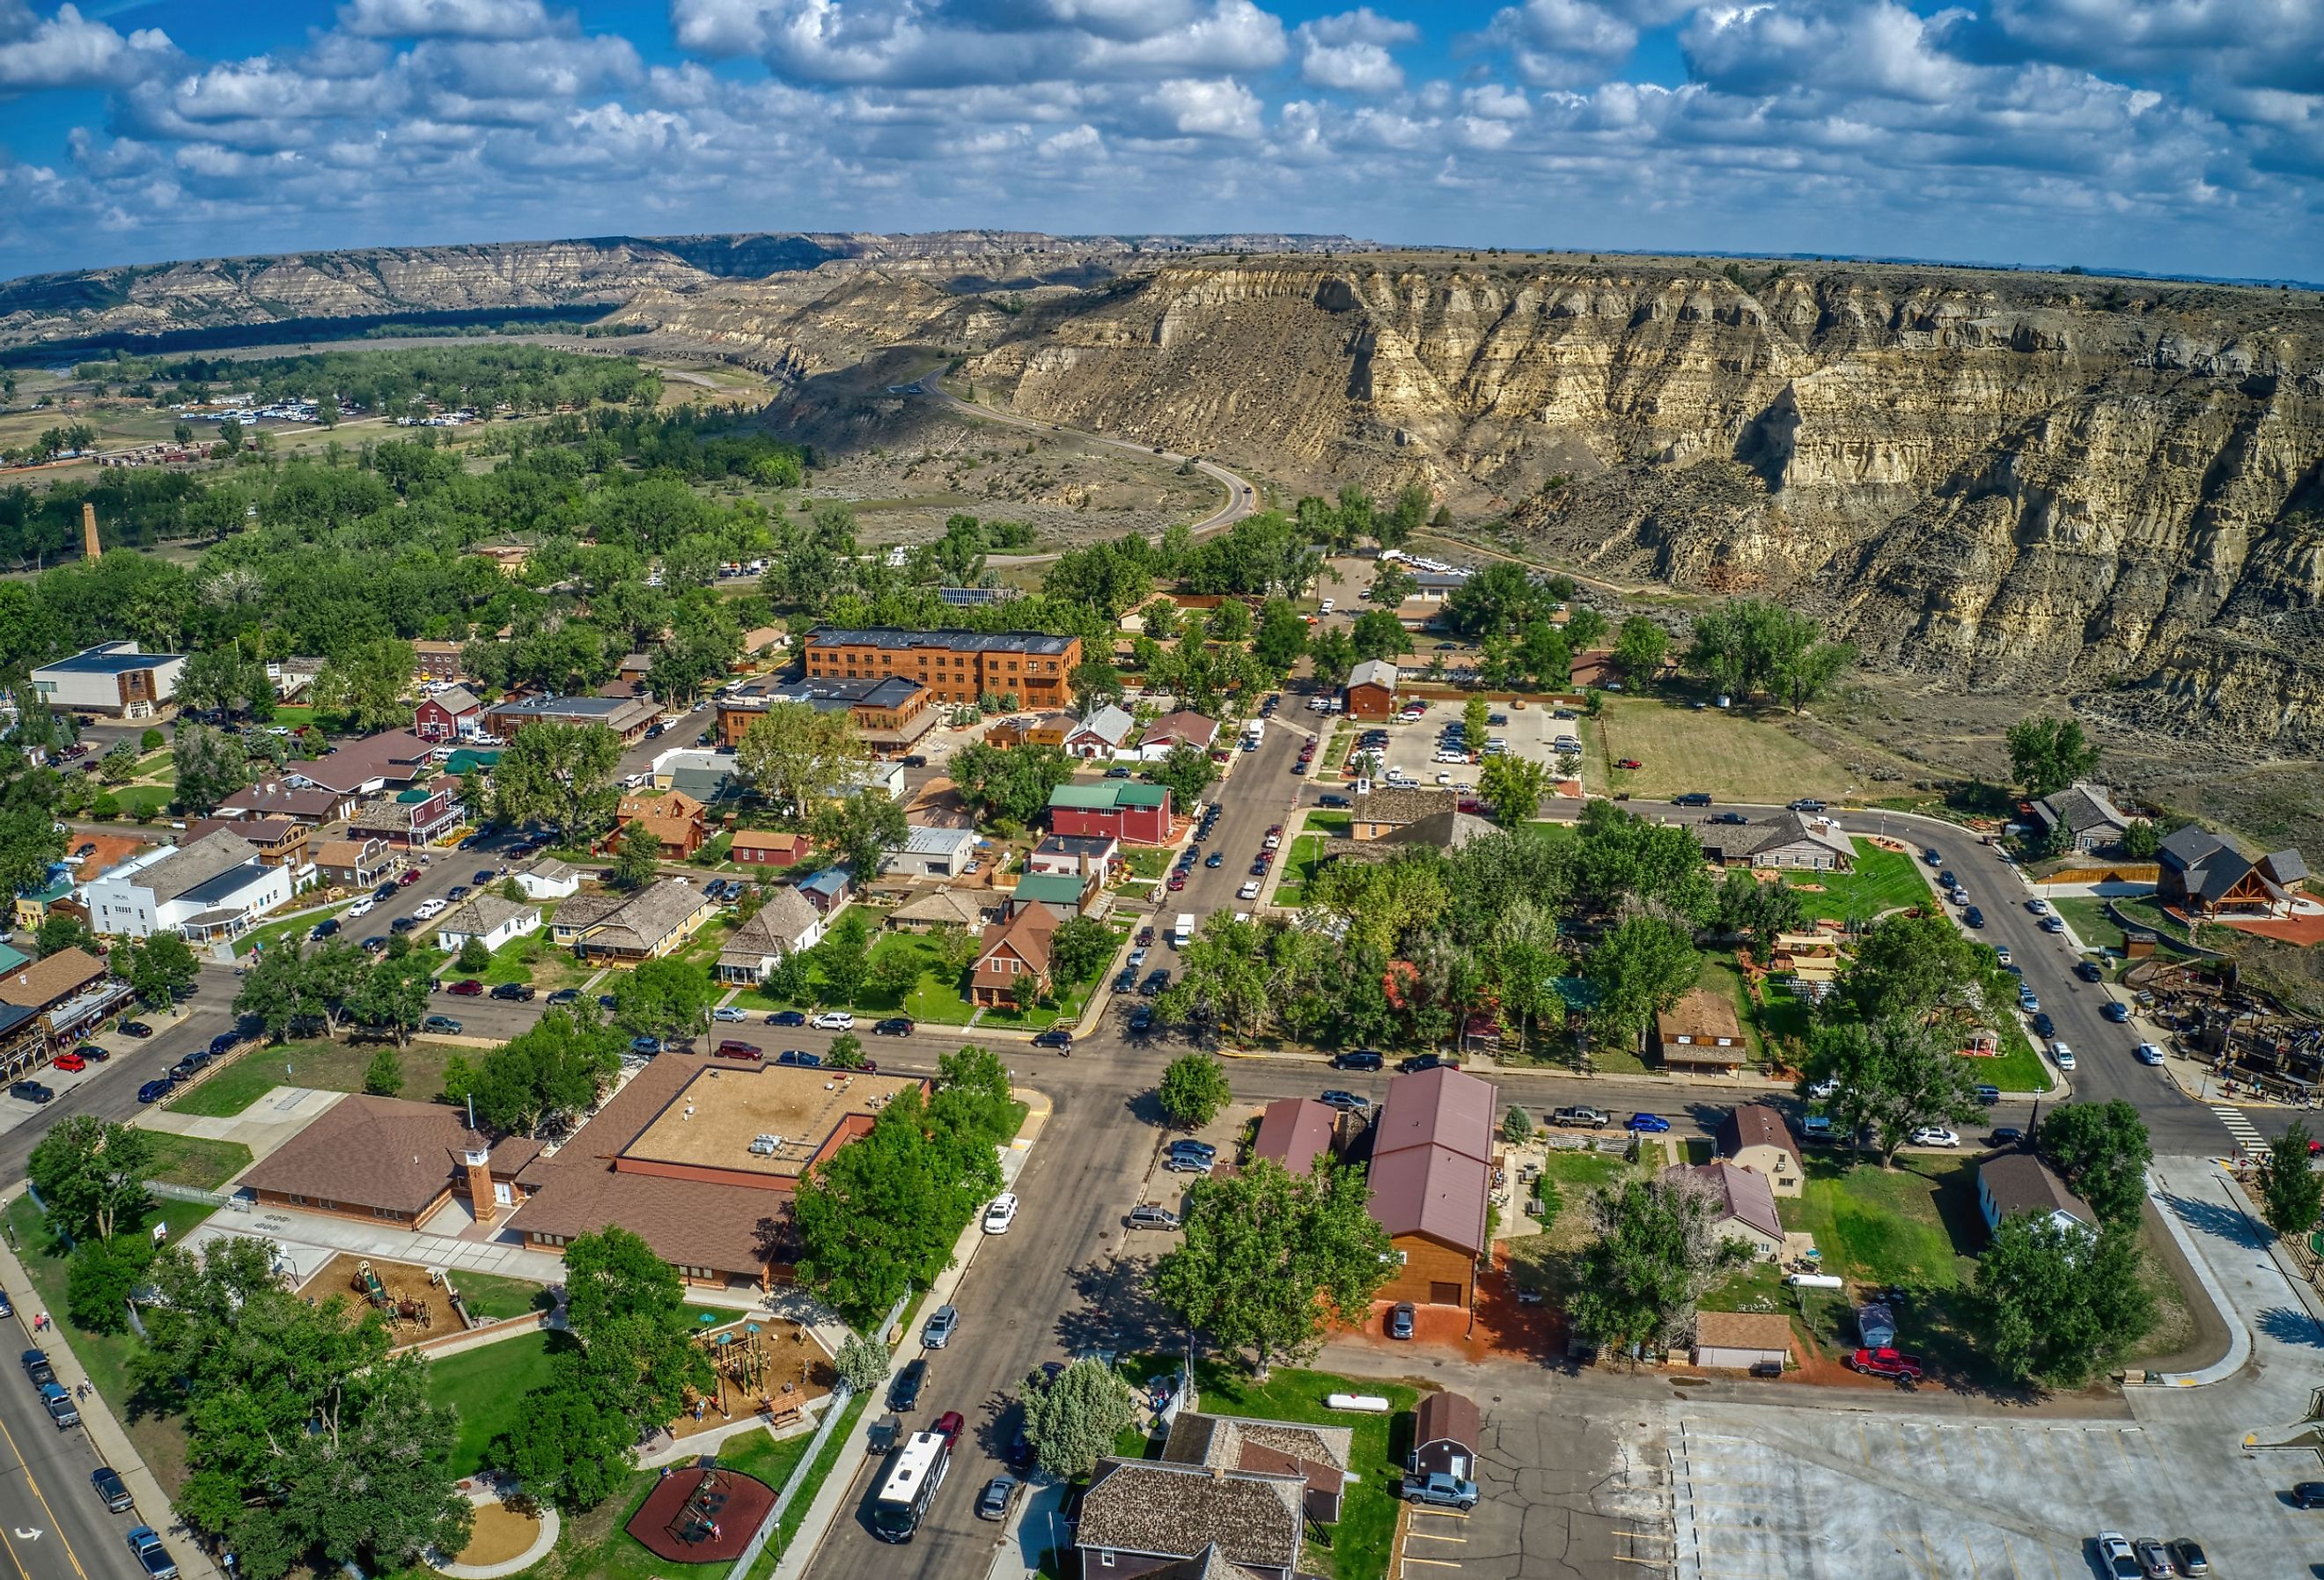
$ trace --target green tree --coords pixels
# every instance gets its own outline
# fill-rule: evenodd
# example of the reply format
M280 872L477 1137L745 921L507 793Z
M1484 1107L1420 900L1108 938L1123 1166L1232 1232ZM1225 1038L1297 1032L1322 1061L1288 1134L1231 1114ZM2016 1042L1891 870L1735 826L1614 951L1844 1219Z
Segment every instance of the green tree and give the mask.
M1388 658L1414 651L1410 634L1393 612L1383 609L1367 610L1358 616L1350 629L1350 639L1353 653L1359 661Z
M2055 793L2097 771L2100 755L2098 747L2088 739L2078 721L2035 715L2012 725L2006 735L2013 775L2029 797L2039 798Z
M1503 1139L1511 1145L1520 1145L1531 1140L1534 1132L1533 1124L1528 1114L1522 1107L1512 1105L1506 1112L1501 1129Z
M608 882L614 887L631 892L646 887L659 877L661 849L659 839L641 822L625 828L619 839L615 862L608 874ZM481 966L463 968L482 970Z
M1564 633L1570 649L1577 653L1593 651L1608 633L1609 624L1605 615L1596 608L1580 605L1570 609Z
M1653 680L1659 673L1667 658L1670 642L1663 627L1645 615L1627 616L1618 630L1613 651L1613 660L1632 687Z
M2042 1118L2036 1140L2038 1151L2055 1167L2070 1187L2089 1202L2106 1228L2126 1229L2136 1225L2146 1193L2145 1170L2153 1157L2147 1127L2134 1104L2118 1099L2102 1103L2076 1101L2055 1107Z
M1630 918L1605 934L1584 959L1582 975L1597 989L1598 1001L1590 1016L1591 1035L1602 1040L1633 1049L1651 1018L1670 1009L1697 982L1702 962L1687 929L1654 915Z
M2152 819L2141 818L2133 819L2126 825L2120 841L2124 855L2134 860L2153 860L2158 853L2163 836Z
M1226 597L1212 610L1205 623L1205 634L1214 642L1238 644L1252 640L1253 625L1250 607L1240 598Z
M572 1512L590 1510L626 1485L632 1467L636 1429L623 1415L600 1400L576 1366L561 1367L550 1383L531 1391L523 1400L522 1429L507 1432L493 1444L493 1460L519 1478L527 1489Z
M843 710L825 714L805 703L777 703L755 718L735 746L735 762L743 777L783 812L801 818L817 799L849 785L859 776L870 755L857 736L850 715Z
M313 683L314 704L319 709L339 715L356 732L366 733L410 725L413 707L408 697L417 661L411 642L382 636L357 643L327 660Z
M1223 1064L1214 1056L1200 1051L1191 1051L1170 1062L1159 1081L1158 1095L1163 1113L1169 1124L1194 1131L1207 1124L1232 1098Z
M642 963L613 988L615 1021L635 1034L666 1039L693 1036L704 1023L715 995L715 986L702 963L669 957Z
M1393 1268L1388 1236L1367 1210L1369 1192L1360 1171L1321 1163L1308 1177L1295 1178L1271 1159L1256 1159L1236 1177L1203 1178L1189 1191L1181 1243L1160 1260L1152 1276L1156 1299L1187 1326L1202 1329L1224 1351L1255 1353L1256 1373L1263 1381L1276 1359L1296 1360L1314 1352L1333 1319L1353 1325Z
M870 978L870 928L860 910L851 908L843 911L829 931L810 951L826 987L826 1003L851 1007L862 997Z
M1462 715L1463 735L1466 750L1472 754L1481 756L1483 747L1489 735L1490 706L1483 696L1472 695L1463 703Z
M169 1006L195 984L199 966L182 937L173 932L158 932L130 949L126 945L115 962L115 972L129 983L142 1003L157 1009Z
M1748 1248L1718 1231L1724 1206L1695 1176L1682 1175L1667 1179L1631 1180L1592 1196L1595 1236L1582 1254L1568 1312L1577 1332L1591 1343L1614 1346L1674 1346L1692 1333L1697 1304L1705 1291L1750 1258Z
M580 843L611 824L617 798L613 782L622 748L621 738L604 725L568 726L541 723L523 726L503 752L491 777L495 813L505 821L519 822L537 818L556 827L567 844Z
M2314 1229L2324 1212L2324 1175L2317 1172L2310 1159L2310 1135L2302 1123L2295 1119L2282 1136L2271 1142L2259 1168L2260 1205L2264 1220L2279 1237L2296 1238Z
M1170 790L1174 807L1182 810L1190 808L1200 799L1204 790L1220 777L1218 768L1206 751L1187 744L1173 746L1160 762L1148 764L1144 771L1146 778Z
M1053 977L1060 988L1089 980L1105 964L1116 947L1117 939L1111 929L1092 917L1075 916L1060 924L1051 938Z
M979 1045L967 1045L940 1057L938 1086L930 1106L931 1116L950 1133L996 1147L1014 1138L1019 1122L1011 1079L1005 1065L992 1051Z
M119 1335L126 1330L129 1296L143 1280L156 1252L149 1239L125 1234L108 1241L91 1240L81 1243L73 1253L68 1269L67 1311L76 1326L93 1332Z
M1316 681L1325 688L1337 688L1344 684L1359 658L1349 628L1336 624L1319 628L1309 640L1311 669Z
M99 948L98 942L82 918L59 910L43 918L34 935L37 953L42 959L69 947L94 953Z
M1278 597L1268 599L1262 607L1251 650L1253 655L1270 677L1279 681L1307 651L1307 627L1305 618L1289 600Z
M847 864L859 883L869 883L890 855L904 846L909 836L904 808L883 789L865 788L839 799L828 800L817 807L809 823L814 838L836 860Z
M1519 828L1539 817L1539 803L1555 782L1551 769L1543 762L1508 753L1484 758L1479 778L1479 793L1506 827Z
M904 948L890 948L883 951L875 948L870 957L865 984L867 996L881 1000L891 1000L899 1007L919 980L921 966L920 956Z
M1073 763L1058 748L1026 744L1003 749L977 741L955 751L948 766L964 801L988 825L1001 821L1028 826L1039 817L1054 789L1072 780Z
M843 1032L835 1039L823 1056L823 1064L826 1067L841 1070L855 1070L863 1068L868 1062L862 1040L852 1032Z
M834 1362L835 1372L859 1395L870 1395L889 1376L891 1367L891 1355L887 1346L874 1338L851 1331L842 1344Z
M1961 1003L1966 990L1980 975L1979 951L1945 916L1932 913L1887 917L1859 939L1852 962L1841 976L1837 1005L1865 1020L1921 1017L1942 1006Z
M473 975L488 969L491 964L491 952L479 936L471 934L465 939L455 958L456 967L462 972Z
M161 750L167 744L167 738L159 728L149 727L143 732L140 744L143 751L149 753Z
M1985 1319L1978 1325L1987 1355L2014 1381L2037 1381L2063 1389L2080 1387L2153 1326L2154 1304L2144 1281L2135 1236L2125 1232L2094 1233L2083 1225L2050 1215L2020 1213L2005 1217L1978 1261L1974 1296Z
M1379 562L1364 596L1379 608L1393 614L1419 590L1417 577L1399 561L1383 560Z
M1763 965L1773 957L1778 935L1803 930L1808 923L1805 902L1801 891L1787 882L1762 882L1752 872L1740 868L1730 871L1718 890L1716 926L1720 932L1746 937L1758 961Z
M348 1001L348 1012L364 1024L390 1031L401 1046L429 1014L429 976L410 969L394 955L395 943L406 943L405 960L410 958L407 935L398 935L391 940L389 958L368 970Z
M239 738L197 725L180 726L174 747L177 803L191 817L207 817L217 805L249 784L248 757Z
M1805 1086L1830 1080L1840 1088L1828 1104L1840 1129L1852 1138L1869 1132L1884 1167L1892 1166L1895 1154L1914 1130L1948 1122L1967 1123L1982 1113L1969 1060L1959 1057L1953 1038L1919 1019L1891 1015L1868 1022L1849 1020L1822 1021L1812 1031Z
M1087 1477L1100 1457L1113 1454L1116 1438L1136 1424L1136 1404L1128 1382L1111 1365L1094 1357L1084 1356L1053 1375L1036 1371L1027 1376L1020 1390L1026 1437L1034 1446L1037 1465L1045 1473L1062 1481Z
M119 1233L136 1234L153 1204L144 1187L156 1164L152 1133L88 1114L73 1114L52 1125L30 1152L28 1176L47 1208L51 1227L74 1240L111 1240Z
M392 1097L399 1095L406 1081L399 1058L393 1047L383 1047L376 1053L366 1068L364 1091L372 1095Z

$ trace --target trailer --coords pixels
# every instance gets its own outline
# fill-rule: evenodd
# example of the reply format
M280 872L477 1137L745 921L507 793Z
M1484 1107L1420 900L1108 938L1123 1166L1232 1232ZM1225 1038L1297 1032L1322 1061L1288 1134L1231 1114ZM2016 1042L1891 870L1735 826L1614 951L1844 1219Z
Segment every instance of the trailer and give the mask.
M1173 947L1183 949L1191 939L1194 929L1194 913L1178 913L1171 929L1170 939Z

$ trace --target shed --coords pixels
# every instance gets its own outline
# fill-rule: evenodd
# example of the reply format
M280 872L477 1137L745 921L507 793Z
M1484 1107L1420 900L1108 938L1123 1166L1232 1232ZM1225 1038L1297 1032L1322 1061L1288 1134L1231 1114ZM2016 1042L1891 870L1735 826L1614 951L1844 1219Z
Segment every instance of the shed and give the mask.
M1329 1160L1336 1120L1333 1109L1311 1098L1287 1097L1269 1104L1262 1112L1252 1146L1253 1156L1270 1159L1296 1176L1311 1175L1319 1158Z
M1747 1369L1761 1365L1783 1366L1789 1360L1791 1339L1789 1318L1780 1314L1703 1312L1697 1317L1693 1364L1707 1368Z
M1480 1411L1475 1403L1463 1395L1440 1391L1422 1397L1417 1408L1408 1468L1418 1475L1442 1474L1473 1481L1478 1445L1481 1433Z
M1346 712L1353 717L1387 717L1395 711L1398 671L1393 661L1382 659L1361 661L1352 669L1346 688Z

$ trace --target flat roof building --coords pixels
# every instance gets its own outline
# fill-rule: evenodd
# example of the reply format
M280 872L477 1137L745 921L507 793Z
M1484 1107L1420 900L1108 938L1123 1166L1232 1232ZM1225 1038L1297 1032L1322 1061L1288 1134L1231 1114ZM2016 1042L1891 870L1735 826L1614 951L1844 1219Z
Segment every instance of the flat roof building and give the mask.
M98 643L72 656L32 668L29 674L32 686L54 709L128 718L152 717L174 697L174 688L187 655L170 653L143 654L135 641Z
M906 677L927 688L936 701L973 704L988 694L1017 698L1017 705L1027 708L1063 707L1069 697L1068 677L1083 658L1080 638L1028 632L987 633L953 629L914 631L893 627L859 628L821 627L810 633L802 644L807 674L810 679Z

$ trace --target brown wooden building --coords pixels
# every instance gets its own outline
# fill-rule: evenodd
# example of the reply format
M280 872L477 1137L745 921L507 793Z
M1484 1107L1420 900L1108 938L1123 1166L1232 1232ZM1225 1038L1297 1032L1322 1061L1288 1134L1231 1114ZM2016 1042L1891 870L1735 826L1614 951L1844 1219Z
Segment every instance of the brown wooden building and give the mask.
M1034 709L1065 707L1069 699L1068 677L1083 658L1080 638L1027 632L985 633L957 630L913 631L882 626L879 628L817 628L803 642L807 676L811 679L903 677L925 685L937 701L973 705L987 694L1016 697L1020 707Z
M1455 1069L1442 1067L1394 1077L1375 1130L1370 1169L1370 1213L1391 1237L1397 1268L1375 1298L1451 1306L1472 1307L1479 1267L1490 1256L1487 1227L1496 1093L1489 1084Z

